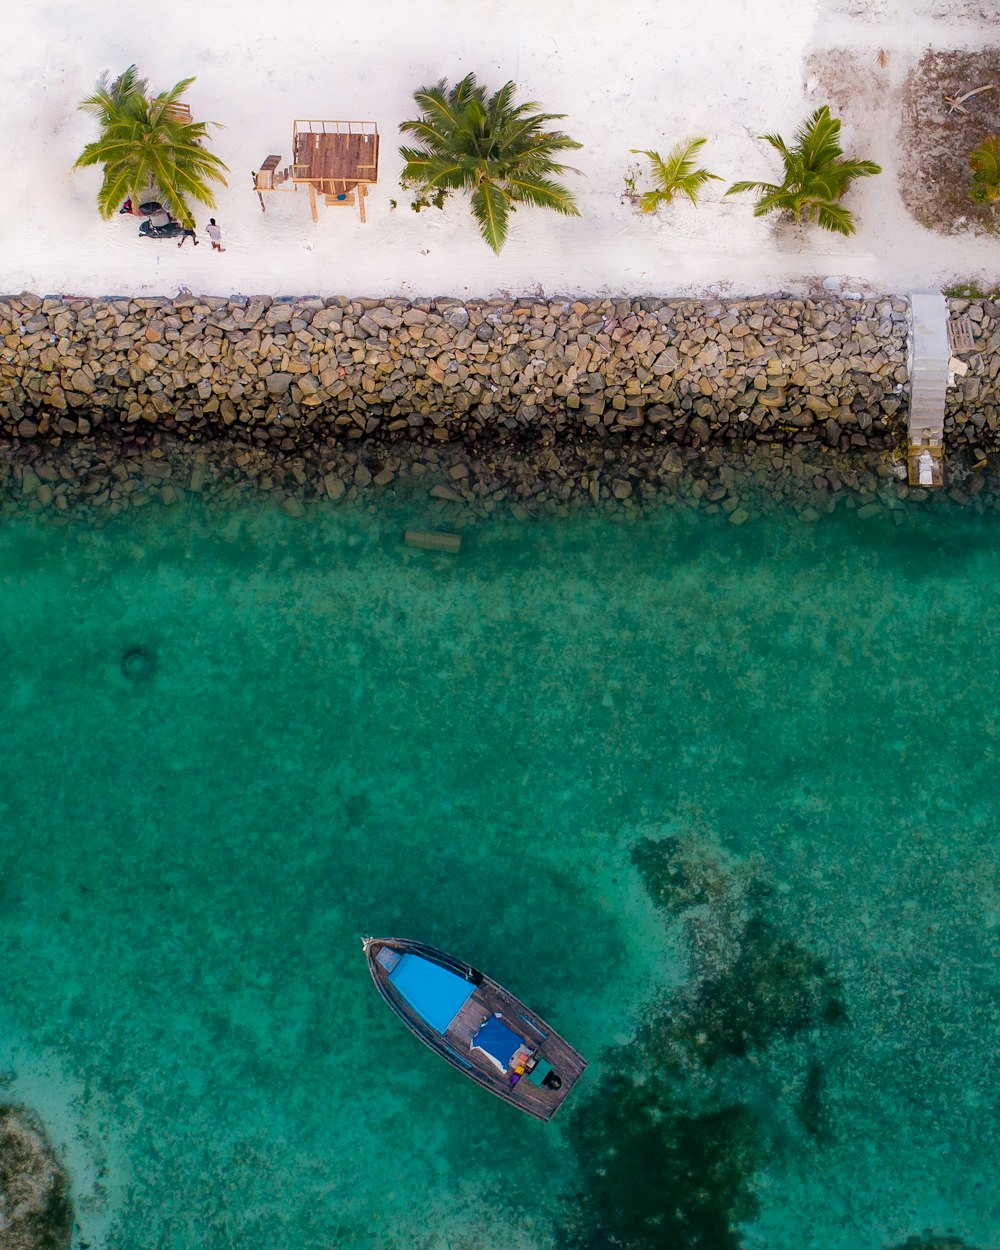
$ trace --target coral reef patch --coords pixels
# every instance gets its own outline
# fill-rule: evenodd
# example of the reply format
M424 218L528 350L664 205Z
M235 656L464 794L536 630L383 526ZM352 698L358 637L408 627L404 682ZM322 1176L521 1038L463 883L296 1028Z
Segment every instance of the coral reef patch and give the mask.
M0 1105L0 1245L5 1250L68 1250L72 1239L73 1215L67 1174L46 1138L43 1128L29 1112L19 1107Z

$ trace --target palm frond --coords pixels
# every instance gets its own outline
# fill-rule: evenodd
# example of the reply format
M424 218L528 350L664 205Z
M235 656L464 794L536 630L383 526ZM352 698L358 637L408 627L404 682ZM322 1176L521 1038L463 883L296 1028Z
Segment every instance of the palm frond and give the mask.
M549 208L565 215L579 216L580 212L572 193L554 181L533 178L509 176L506 180L505 187L513 201L520 203L529 203L539 207Z
M846 178L848 182L864 177L879 175L882 171L882 167L873 161L867 160L846 160L838 163L837 167L842 176Z
M728 195L760 190L770 193L780 189L777 185L758 181L740 181L733 183L723 194Z
M104 179L98 194L98 207L100 215L107 220L117 214L122 203L130 195L137 204L144 189L144 182L136 178L134 168L123 164L105 169Z
M115 79L111 81L109 71L104 71L98 79L94 94L80 102L79 108L95 116L102 121L109 121L134 113L147 105L148 80L139 78L137 66L133 64Z
M417 158L407 161L401 176L409 182L429 187L447 186L457 189L466 184L468 176L465 165L461 161L449 160L445 157L436 155L423 156L417 153Z
M400 123L400 130L405 133L411 134L431 148L437 148L446 146L449 138L449 131L425 119L419 119Z
M789 155L789 149L780 135L774 134L765 134L757 137L761 140L765 141L778 151L785 160Z
M509 81L491 97L487 109L490 129L494 132L499 132L504 126L507 121L527 111L526 106L515 106L513 100L516 87L513 81Z
M755 217L761 217L772 211L779 210L790 212L798 221L801 210L801 203L799 197L794 193L787 190L782 186L761 184L761 193L755 203L753 213Z
M456 87L449 98L446 81L442 80L434 86L421 89L414 93L414 99L427 119L433 124L435 120L447 128L453 129L458 123L458 118L465 101L458 98L458 93L471 79L473 87L475 83L474 75L470 75ZM405 122L401 128L405 128Z
M854 233L856 229L853 216L851 212L839 204L829 202L816 205L817 223L828 230L848 236Z
M471 198L472 210L484 239L494 252L499 254L506 241L508 231L509 215L508 200L502 190L491 183L485 181L473 194Z

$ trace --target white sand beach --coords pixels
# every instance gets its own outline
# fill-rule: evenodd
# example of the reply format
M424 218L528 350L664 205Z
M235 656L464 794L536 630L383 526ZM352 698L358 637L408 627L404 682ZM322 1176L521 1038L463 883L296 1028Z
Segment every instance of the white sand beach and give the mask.
M8 0L4 7L7 118L0 137L6 174L0 192L0 286L4 290L83 294L261 293L487 297L498 293L698 295L810 290L826 276L841 276L844 288L900 292L975 277L990 283L1000 274L1000 254L995 237L933 234L910 218L897 195L896 135L904 76L927 48L980 48L1000 43L1000 10L993 0L717 0L642 0L615 6L588 0L368 0L197 3L177 0L159 14L152 4L123 5L117 0ZM398 124L415 113L411 92L444 76L453 82L471 70L492 90L513 78L525 98L567 116L562 128L585 146L570 157L581 175L567 177L583 213L578 220L536 210L517 213L506 249L496 258L479 237L464 200L416 214L399 186ZM94 203L100 173L71 167L97 125L76 107L104 68L117 73L134 61L156 91L192 74L198 78L186 96L197 120L220 121L212 147L232 171L214 212L223 229L225 253L140 239L133 219L100 220ZM815 66L835 67L846 52L871 71L835 105L847 154L877 160L885 172L856 184L845 201L859 220L851 239L753 217L751 196L723 196L731 180L775 177L778 157L754 136L777 131L787 138L826 97ZM270 196L263 215L250 176L269 152L288 160L294 117L375 119L382 141L378 184L369 196L366 225L351 210L323 208L313 224L306 193ZM666 151L681 138L705 135L702 162L725 181L710 183L698 208L681 202L650 218L620 199L631 147ZM201 239L209 213L197 207Z

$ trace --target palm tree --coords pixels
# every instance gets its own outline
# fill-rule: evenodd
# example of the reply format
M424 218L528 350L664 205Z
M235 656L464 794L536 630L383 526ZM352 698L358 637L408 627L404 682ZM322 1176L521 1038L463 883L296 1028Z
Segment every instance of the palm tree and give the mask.
M759 217L776 210L790 211L796 220L815 221L826 229L848 235L855 231L853 215L838 203L855 179L881 173L881 167L870 161L844 159L839 143L841 121L832 117L828 106L821 106L795 134L795 144L790 149L778 135L759 136L777 150L784 161L785 175L781 184L746 181L735 183L726 191L727 195L747 191L759 191L753 214Z
M969 154L968 163L974 174L970 191L970 197L974 203L991 203L1000 198L1000 140L995 136L987 136L980 145Z
M521 204L531 204L569 215L580 215L571 193L552 178L569 170L552 158L559 152L583 146L561 132L549 130L547 124L566 115L535 113L538 103L514 104L515 83L509 82L489 98L472 73L450 89L446 80L413 93L421 112L419 119L401 123L400 130L417 138L421 146L399 148L405 163L401 184L417 189L419 195L440 207L451 191L470 191L472 211L486 243L499 254L508 235L509 215Z
M186 226L193 226L193 216L186 199L191 198L211 208L217 205L208 181L216 181L226 185L226 165L203 147L209 124L184 120L177 106L182 94L195 79L188 77L169 90L149 99L147 81L139 78L134 64L111 83L106 73L99 79L95 94L82 101L79 107L96 117L102 130L98 139L85 147L73 168L103 165L104 179L98 195L98 207L102 217L109 219L128 196L136 203L155 185L167 210Z
M655 189L643 193L640 199L640 205L644 213L654 212L662 204L669 204L678 192L686 194L693 204L697 205L699 191L708 180L722 180L704 169L694 167L694 157L707 141L703 137L679 142L668 154L664 161L656 151L632 149L632 153L646 156L651 163Z

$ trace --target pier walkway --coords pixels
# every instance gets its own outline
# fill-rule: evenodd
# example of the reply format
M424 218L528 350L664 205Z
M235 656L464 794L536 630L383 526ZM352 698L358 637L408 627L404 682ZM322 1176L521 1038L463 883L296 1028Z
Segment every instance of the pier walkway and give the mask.
M945 296L938 292L912 292L910 296L912 327L910 342L910 379L911 387L908 429L908 480L911 485L931 488L944 486L943 450L945 407L951 353L948 334L949 311Z

